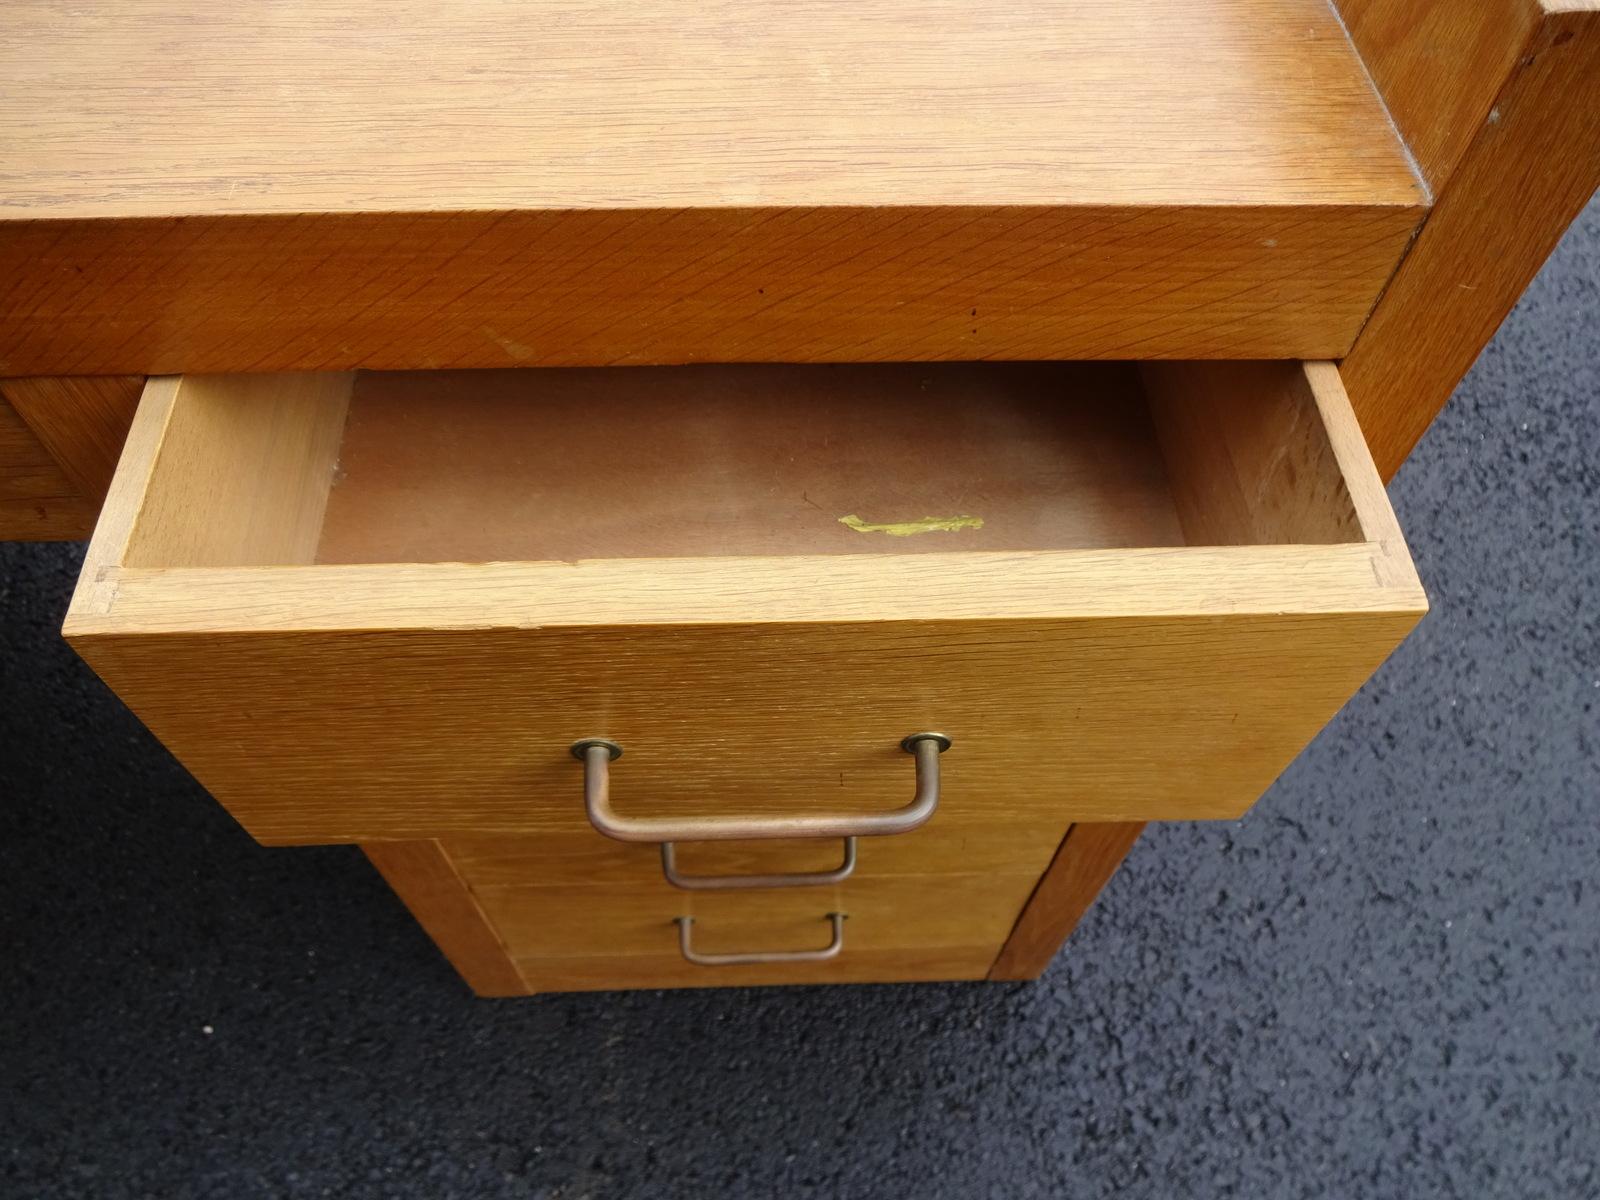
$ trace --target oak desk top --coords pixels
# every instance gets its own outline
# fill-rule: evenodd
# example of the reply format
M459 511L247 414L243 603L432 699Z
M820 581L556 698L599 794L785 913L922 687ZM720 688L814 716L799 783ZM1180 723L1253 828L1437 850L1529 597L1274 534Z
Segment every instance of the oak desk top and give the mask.
M230 214L828 205L1417 205L1424 193L1359 59L1324 0L1090 0L989 4L968 0L571 0L565 2L301 0L253 6L196 0L10 0L0 47L0 211L8 218L127 218Z
M258 6L192 0L14 0L0 42L0 272L0 375L822 359L1334 356L1347 350L1430 200L1357 54L1325 0L1031 0L999 5L967 0L464 0L460 3L293 0Z

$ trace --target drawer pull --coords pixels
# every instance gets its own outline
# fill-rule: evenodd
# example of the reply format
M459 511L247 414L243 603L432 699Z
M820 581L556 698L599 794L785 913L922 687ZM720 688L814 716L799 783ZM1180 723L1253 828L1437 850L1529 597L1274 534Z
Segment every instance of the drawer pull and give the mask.
M846 914L839 912L826 914L832 926L832 936L828 946L815 950L708 954L694 950L691 943L691 929L695 918L682 916L675 919L678 926L680 950L684 959L695 965L712 966L806 962L816 962L832 959L840 953L843 943L842 924Z
M683 875L677 868L674 842L661 843L662 872L669 883L684 890L715 890L745 888L771 888L830 885L844 881L853 873L857 860L856 837L844 838L844 857L840 866L828 871L716 876Z
M939 801L939 755L951 746L951 740L942 734L925 732L907 736L900 745L915 760L915 788L913 800L905 807L886 812L858 814L817 814L764 818L716 817L663 818L633 818L621 816L612 808L609 793L609 763L622 755L622 747L608 740L593 738L573 743L570 752L584 764L584 799L588 819L599 833L623 842L666 843L686 841L751 840L878 836L898 834L916 829L932 817Z

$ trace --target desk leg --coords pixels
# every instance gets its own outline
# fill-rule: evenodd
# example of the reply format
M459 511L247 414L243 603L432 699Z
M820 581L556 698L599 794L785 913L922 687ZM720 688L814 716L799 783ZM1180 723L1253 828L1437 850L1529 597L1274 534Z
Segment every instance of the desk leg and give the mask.
M362 850L474 992L483 997L521 996L531 992L472 895L437 841L364 843Z
M1051 863L1040 880L989 973L989 980L1021 980L1038 978L1121 863L1144 828L1143 822L1121 823L1079 823L1070 827Z
M1391 478L1600 183L1600 8L1592 4L1539 5L1516 0L1465 0L1427 4L1408 0L1338 0L1356 43L1436 194L1434 208L1340 368L1352 403L1382 477Z

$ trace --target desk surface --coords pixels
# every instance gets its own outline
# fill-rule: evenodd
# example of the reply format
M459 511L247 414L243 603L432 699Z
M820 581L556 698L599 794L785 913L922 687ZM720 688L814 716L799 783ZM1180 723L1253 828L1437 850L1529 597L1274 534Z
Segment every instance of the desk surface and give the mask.
M249 4L194 0L7 0L0 62L0 219L352 212L814 205L1417 205L1425 194L1358 57L1325 0L646 0L392 0L278 0Z

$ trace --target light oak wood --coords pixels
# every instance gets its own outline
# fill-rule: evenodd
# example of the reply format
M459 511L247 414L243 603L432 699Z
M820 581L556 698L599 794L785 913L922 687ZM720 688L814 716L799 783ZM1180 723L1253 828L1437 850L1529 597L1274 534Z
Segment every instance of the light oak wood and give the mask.
M655 847L622 845L590 831L525 838L457 838L447 842L367 843L364 851L471 987L482 996L631 987L696 987L783 983L895 982L916 979L981 979L1038 875L1059 843L1061 830L988 824L963 826L939 820L909 835L867 841L855 876L839 887L721 893L713 902L666 884ZM844 954L830 962L709 969L685 963L676 947L675 914L697 915L696 942L703 947L802 944L827 937L827 922L811 919L836 907L852 911ZM788 843L681 846L680 866L687 871L803 870L838 864L839 843Z
M1239 617L1291 608L1308 616L1389 612L1414 602L1421 592L1372 591L1373 575L1389 573L1382 550L1369 542L1334 546L1205 547L1004 553L935 553L577 561L573 563L470 563L349 565L275 570L256 568L188 570L116 567L114 573L81 578L69 631L90 636L128 632L220 638L253 630L307 638L352 627L461 633L479 630L689 627L734 624L787 625L862 621L1041 620L1067 613L1083 618Z
M1539 0L1333 0L1390 113L1431 187L1437 192L1447 184L1488 115L1505 79L1511 74L1546 6Z
M1120 865L1144 828L1143 822L1120 823L1080 823L1072 826L1028 901L987 977L993 980L1014 980L1038 978Z
M580 827L579 774L565 747L582 736L609 735L630 749L615 785L625 809L642 815L720 811L758 814L902 806L910 795L910 770L897 740L926 726L947 729L959 746L945 764L948 811L1009 811L1028 819L1183 819L1239 816L1402 638L1422 609L1421 591L1368 583L1371 610L1320 614L1307 602L1283 611L1206 612L1200 580L1168 594L1169 616L1097 619L1063 604L1036 622L938 620L908 624L868 617L850 623L586 629L374 630L355 625L321 634L150 632L112 612L68 619L67 636L102 677L253 834L267 843L314 842ZM946 567L951 585L971 593L997 584L1003 570L970 564ZM1239 586L1225 569L1207 577L1213 595ZM1131 591L1129 580L1099 572L1104 588ZM1094 573L1093 564L1064 562L1058 574ZM835 587L822 565L811 574L814 587Z
M944 812L924 826L907 834L860 839L854 880L934 875L1020 874L1036 877L1047 867L1066 830L1063 821L1029 822L1015 815ZM536 838L452 837L440 843L461 872L480 886L588 887L626 885L654 889L664 880L657 846L615 842L591 830L542 832ZM685 843L676 849L679 869L689 875L726 875L828 871L840 865L843 843L833 839L722 843Z
M520 961L587 957L678 957L677 916L692 916L694 947L706 953L816 949L829 943L828 913L847 912L842 958L884 951L989 946L991 960L1006 939L1038 876L1034 875L951 875L860 878L832 886L753 891L683 891L658 879L646 887L636 883L566 887L479 885L469 873L462 876L512 957ZM709 986L721 972L713 968L700 968Z
M708 362L1171 357L1331 357L1346 353L1422 216L1421 207L1105 207L733 208L385 215L0 222L0 270L15 286L0 293L0 373L190 372L560 366ZM37 296L25 310L14 297Z
M1375 34L1394 48L1374 57L1374 73L1407 133L1439 182L1437 205L1341 368L1376 463L1386 478L1393 475L1600 182L1600 8L1590 0L1459 0L1422 5L1383 0L1351 5L1346 9L1376 23ZM1410 35L1396 42L1387 37L1390 24L1414 21ZM1356 22L1357 43L1367 48Z
M1238 816L1414 624L1426 604L1402 546L1389 538L1333 545L609 560L530 563L201 568L125 565L148 513L207 513L212 487L198 487L182 440L163 446L174 422L215 431L221 424L181 415L187 404L238 414L209 384L150 387L66 624L68 639L257 838L279 843L584 829L572 740L610 735L630 750L614 772L618 805L632 812L746 811L752 813L903 805L912 781L899 738L927 727L952 735L942 812L961 821L1001 813L1023 822ZM1310 405L1320 414L1364 535L1394 527L1332 368L1309 366L1306 388L1283 390L1275 404ZM244 458L267 417L251 412L232 455Z
M8 102L0 116L0 375L752 361L1071 357L1314 357L1344 354L1426 207L1426 196L1348 40L1324 0L1107 0L991 6L960 0L716 0L712 3L472 0L451 4L292 0L269 13L186 0L14 1L0 55Z
M370 843L362 849L469 986L480 996L491 997L522 995L530 991L524 979L446 855L435 841Z
M43 377L0 379L0 402L8 402L59 466L81 498L95 510L103 502L144 385L142 376L92 376L88 377Z
M169 568L310 563L319 539L351 386L351 375L258 375L222 378L186 377L165 386L171 415L161 432L161 456L169 471L185 480L183 489L149 488L120 558L125 565Z
M893 983L927 981L976 981L985 979L994 953L991 946L863 951L823 963L745 965L708 968L687 963L678 955L519 960L517 965L535 992L565 992L637 989Z
M1169 467L1177 513L1189 543L1200 545L1259 545L1358 542L1366 539L1306 370L1298 364L1249 362L1208 364L1147 364L1142 371Z
M445 842L371 843L363 848L479 994L637 987L701 987L780 983L835 983L983 977L1060 838L1060 827L1022 839L1004 826L957 827L936 818L929 826L903 837L867 840L856 875L836 886L698 893L674 888L662 877L655 847L621 845L590 832L525 838L462 838ZM695 917L695 946L705 951L806 949L827 943L829 912L847 911L844 951L829 962L710 968L685 963L678 949L675 916ZM682 846L679 865L690 871L799 870L821 857L837 861L839 844Z
M88 536L95 525L94 507L87 502L35 434L0 393L0 540L75 540Z
M395 0L377 14L357 0L291 1L269 12L223 9L194 0L86 0L69 8L49 0L11 0L0 72L10 83L0 193L21 213L59 218L280 213L755 206L1124 203L1350 204L1413 201L1413 180L1352 49L1326 5L1313 0L1081 1L1069 6L1026 0L1003 11L958 0L707 0L703 3L467 0L447 6Z

